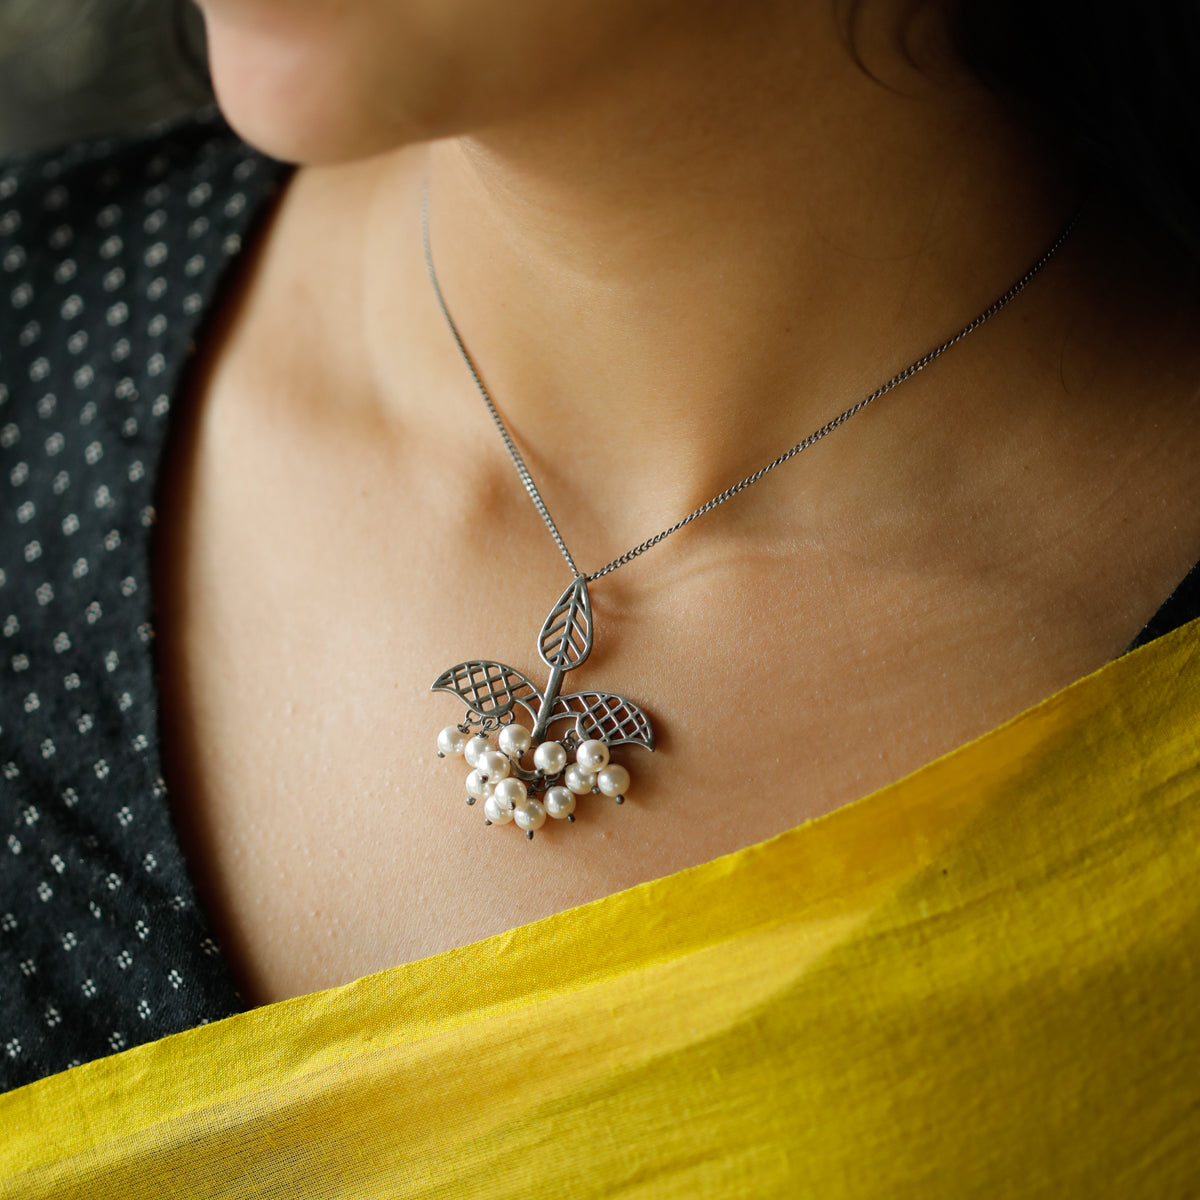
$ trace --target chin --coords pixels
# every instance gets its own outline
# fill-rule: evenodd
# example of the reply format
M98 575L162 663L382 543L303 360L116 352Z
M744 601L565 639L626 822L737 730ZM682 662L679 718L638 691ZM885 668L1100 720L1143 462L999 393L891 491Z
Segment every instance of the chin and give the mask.
M378 98L386 93L371 87L369 79L338 67L339 56L327 46L256 35L241 28L228 28L210 18L208 25L209 64L218 104L233 129L249 143L277 160L307 164L333 164L364 158L429 138L420 121L399 111L381 111Z
M334 164L373 156L410 144L466 134L552 107L590 73L611 73L619 56L643 41L637 35L648 19L639 12L650 0L497 0L201 0L206 20L210 68L219 104L233 128L251 144L278 159L307 164Z

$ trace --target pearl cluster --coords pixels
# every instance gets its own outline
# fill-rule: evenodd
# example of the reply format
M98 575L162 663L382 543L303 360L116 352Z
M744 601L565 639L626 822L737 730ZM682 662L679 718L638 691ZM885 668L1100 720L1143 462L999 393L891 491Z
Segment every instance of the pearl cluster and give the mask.
M610 762L607 743L597 739L584 740L575 751L575 762L568 763L568 748L558 741L542 742L533 751L534 776L527 782L518 777L522 757L530 751L533 736L527 728L515 723L500 728L495 748L484 733L470 734L456 726L447 726L437 735L438 757L463 756L471 769L466 779L467 804L484 801L485 824L497 825L513 822L531 839L548 817L573 822L577 796L597 792L623 803L631 776L624 767Z

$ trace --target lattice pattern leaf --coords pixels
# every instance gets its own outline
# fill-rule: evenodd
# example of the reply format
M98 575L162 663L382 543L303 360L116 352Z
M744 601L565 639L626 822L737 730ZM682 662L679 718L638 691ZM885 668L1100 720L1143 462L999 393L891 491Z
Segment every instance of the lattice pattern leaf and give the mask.
M576 733L581 740L595 738L605 741L610 747L625 744L640 745L653 752L655 741L652 727L646 714L634 703L614 694L595 692L579 692L561 696L556 700L549 724L553 725L557 721L574 717Z
M458 664L442 673L431 686L431 690L450 692L460 697L470 709L481 716L501 718L507 715L517 703L521 704L535 720L542 698L540 690L520 672L501 663L485 660L473 660Z
M566 589L546 619L539 636L538 647L541 658L550 667L568 671L582 664L590 653L592 646L592 617L586 580L580 576Z

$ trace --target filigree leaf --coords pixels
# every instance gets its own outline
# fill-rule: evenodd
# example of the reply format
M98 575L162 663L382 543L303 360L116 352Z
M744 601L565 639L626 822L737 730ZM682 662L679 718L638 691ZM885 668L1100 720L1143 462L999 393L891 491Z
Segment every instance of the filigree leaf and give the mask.
M458 664L442 673L431 686L431 690L450 692L460 697L479 716L503 718L512 710L515 704L521 704L535 720L543 697L540 690L520 672L501 663L485 660L473 660Z
M568 671L582 664L588 656L592 647L592 617L586 581L582 576L578 576L564 592L546 619L539 636L538 647L541 658L551 668Z
M625 744L639 745L653 752L655 744L654 734L648 717L637 705L618 695L598 692L579 692L557 697L548 725L569 718L574 718L576 734L582 740L595 738L606 742L610 747Z

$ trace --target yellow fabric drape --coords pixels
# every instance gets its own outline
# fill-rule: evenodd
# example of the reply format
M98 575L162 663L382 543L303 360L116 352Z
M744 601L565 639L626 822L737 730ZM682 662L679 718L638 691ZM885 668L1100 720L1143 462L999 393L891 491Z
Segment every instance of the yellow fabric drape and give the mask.
M1105 668L901 782L769 841L485 941L96 1061L0 1097L0 1195L69 1198L632 1197L1009 1198L1181 1198L1200 1193L1200 623L1195 623Z

